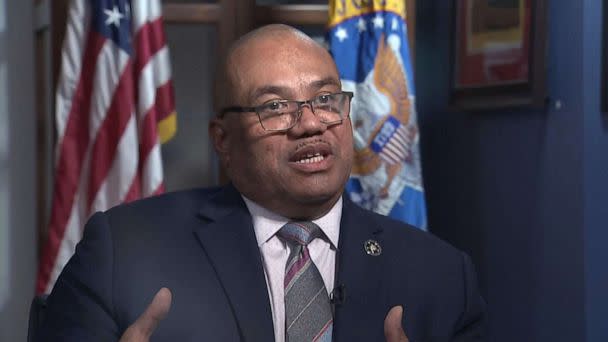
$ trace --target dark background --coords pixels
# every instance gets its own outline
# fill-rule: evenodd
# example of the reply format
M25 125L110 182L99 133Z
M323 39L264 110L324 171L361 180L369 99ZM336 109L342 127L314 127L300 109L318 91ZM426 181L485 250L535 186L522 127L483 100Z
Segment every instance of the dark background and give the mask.
M421 128L423 165L428 204L430 231L471 254L478 269L481 287L488 304L490 341L608 341L608 249L604 247L608 239L608 116L600 112L602 0L546 0L548 17L546 66L548 103L546 108L499 110L483 113L448 111L453 2L444 0L417 1L416 79L419 119Z

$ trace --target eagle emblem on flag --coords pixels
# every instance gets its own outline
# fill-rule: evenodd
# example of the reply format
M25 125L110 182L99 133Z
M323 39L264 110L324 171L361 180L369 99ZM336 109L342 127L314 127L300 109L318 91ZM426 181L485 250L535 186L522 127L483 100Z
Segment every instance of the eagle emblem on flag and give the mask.
M413 166L415 162L412 149L418 142L418 130L415 123L411 122L412 100L406 85L404 69L398 60L396 54L386 41L381 37L373 70L361 85L356 86L357 96L363 99L354 103L351 113L351 119L354 127L355 143L355 161L353 173L357 175L369 175L377 172L380 167L384 165L386 176L379 192L380 197L387 197L390 185L407 163ZM421 177L414 175L408 175L411 184L421 188ZM393 43L398 44L399 37L389 37L394 38Z
M356 6L348 2L330 1L330 19L328 35L330 50L337 64L344 90L352 91L354 95L351 107L350 117L353 127L355 158L347 190L352 200L365 208L399 219L426 230L426 213L419 148L419 133L415 103L415 95L405 19L405 1L372 1Z

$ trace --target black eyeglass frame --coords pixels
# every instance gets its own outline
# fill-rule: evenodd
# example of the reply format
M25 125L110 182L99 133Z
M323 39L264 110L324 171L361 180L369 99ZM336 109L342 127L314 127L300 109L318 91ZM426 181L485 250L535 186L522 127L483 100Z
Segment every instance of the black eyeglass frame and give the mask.
M259 112L262 108L269 104L263 104L259 106L251 107L232 106L223 108L219 111L218 117L221 118L227 113L231 112L240 113L244 113L255 112L261 125L264 130L272 132L284 132L294 127L300 120L302 113L302 106L308 104L315 115L312 102L322 96L343 94L348 96L349 112L352 99L354 97L354 93L349 91L342 91L340 92L320 95L308 100L303 101L293 100L279 100L285 102L292 102L297 104L298 108L296 112L298 114L293 123L290 127L282 129L267 129L262 122L262 119ZM347 115L338 120L330 122L320 121L327 125L333 125L341 123Z

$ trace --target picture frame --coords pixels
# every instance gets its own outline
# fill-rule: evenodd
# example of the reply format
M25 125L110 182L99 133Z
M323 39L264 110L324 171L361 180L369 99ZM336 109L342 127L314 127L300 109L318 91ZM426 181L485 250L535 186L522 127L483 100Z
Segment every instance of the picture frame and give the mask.
M546 25L546 13L545 0L455 0L454 5L455 13L453 22L454 32L452 60L450 107L459 110L487 110L514 107L544 107L546 100L546 71L545 67Z

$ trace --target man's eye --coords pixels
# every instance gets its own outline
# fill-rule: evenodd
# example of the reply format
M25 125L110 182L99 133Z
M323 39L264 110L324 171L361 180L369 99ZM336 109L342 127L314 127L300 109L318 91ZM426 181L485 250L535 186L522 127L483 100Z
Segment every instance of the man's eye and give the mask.
M322 95L317 98L319 103L323 104L327 103L331 101L332 95L328 94L324 95Z
M282 103L278 101L274 101L267 104L266 107L269 110L274 110L272 111L279 110L283 107L283 103Z

